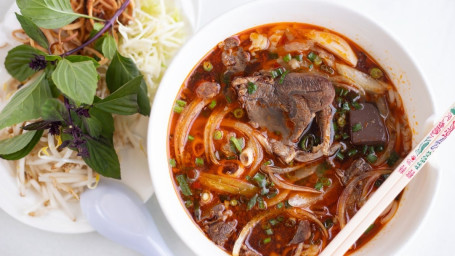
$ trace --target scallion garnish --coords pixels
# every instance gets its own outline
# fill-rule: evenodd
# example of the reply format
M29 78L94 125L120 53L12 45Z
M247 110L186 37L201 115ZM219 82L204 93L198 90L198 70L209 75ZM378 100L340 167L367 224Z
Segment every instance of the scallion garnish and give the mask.
M281 75L279 82L279 84L282 84L283 83L286 76L286 75L291 71L287 70Z
M267 244L271 242L271 237L268 237L264 239L263 242L265 244Z
M252 82L248 82L247 87L248 94L252 94L256 92L257 88L257 85L256 84Z
M206 61L204 62L203 63L203 69L208 72L212 70L213 68L213 66L211 62L210 61Z
M204 164L204 159L202 158L197 157L195 160L195 164L198 166L203 166Z
M223 137L223 132L219 130L216 130L214 133L214 139L217 140L221 140Z
M272 226L274 226L278 224L280 222L278 220L274 219L270 219L269 222Z
M312 63L314 61L317 55L316 53L312 52L310 52L307 56L307 57Z
M367 161L371 163L375 163L377 160L377 156L374 154L370 154L366 156Z
M262 197L258 197L257 202L258 200L258 208L262 210L266 209L265 203Z
M217 104L217 101L216 100L212 100L208 107L211 109L214 109Z
M383 75L383 74L382 70L376 67L369 69L370 76L375 79L378 79L382 77Z
M258 196L256 193L249 201L247 204L247 210L251 210L256 204Z
M239 141L236 137L232 136L230 137L230 141L238 152L240 153L242 151L242 147Z
M285 203L281 202L277 204L276 207L277 209L281 209L284 205L284 204Z
M392 151L386 162L387 162L387 165L391 167L395 165L395 164L398 160L399 159L399 155L396 153L398 152Z
M169 163L172 168L175 168L176 166L176 160L174 158L170 158L172 159L169 159Z
M269 228L270 229L267 229L265 230L265 234L269 235L273 235L273 230Z
M174 109L174 112L179 114L182 113L182 112L184 109L185 108L178 105L175 105L173 111Z
M363 129L361 128L363 128L361 123L357 123L353 125L352 128L352 132L357 132L361 130Z
M185 107L187 103L186 101L182 100L176 100L176 104L181 107Z
M188 135L188 139L189 141L193 141L194 139L195 138L191 135Z
M287 54L283 57L283 61L285 62L289 62L292 58L291 54L289 53Z
M186 175L182 175L184 174L180 175L177 175L176 177L178 184L179 182L179 187L183 195L184 194L186 196L192 196L192 193L190 188L188 184Z
M242 118L244 115L244 110L240 108L238 108L233 111L234 116L238 119Z
M347 157L351 157L357 154L358 152L358 150L356 149L351 149L349 150L347 155L349 156Z

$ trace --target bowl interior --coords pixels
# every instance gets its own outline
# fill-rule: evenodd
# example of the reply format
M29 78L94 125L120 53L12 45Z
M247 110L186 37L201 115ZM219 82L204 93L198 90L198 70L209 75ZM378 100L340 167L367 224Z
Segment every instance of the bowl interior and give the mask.
M377 60L390 76L401 95L413 133L413 145L422 138L427 128L427 120L435 111L430 92L420 72L410 57L397 41L379 26L364 16L344 7L331 3L315 1L285 0L281 1L266 0L249 3L219 17L200 30L181 50L169 67L156 96L149 125L148 155L151 174L158 200L168 220L179 235L197 255L222 255L223 251L213 244L199 229L189 216L181 203L173 185L167 162L168 123L174 100L184 80L198 62L218 43L226 38L249 28L268 23L285 22L301 22L325 27L345 35L359 45ZM421 172L408 187L396 216L373 240L356 253L356 255L386 255L394 253L409 239L425 216L434 195L438 177L436 169L429 166Z

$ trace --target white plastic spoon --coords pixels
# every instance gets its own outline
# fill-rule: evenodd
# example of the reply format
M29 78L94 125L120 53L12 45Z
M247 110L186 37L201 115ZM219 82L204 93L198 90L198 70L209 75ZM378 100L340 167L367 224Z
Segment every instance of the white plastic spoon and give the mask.
M115 242L123 245L145 255L162 256L171 256L172 254L162 238L152 217L147 209L136 193L131 190L123 184L117 181L109 179L101 179L96 189L91 189L87 190L81 194L80 202L82 211L84 215L92 227L102 235Z

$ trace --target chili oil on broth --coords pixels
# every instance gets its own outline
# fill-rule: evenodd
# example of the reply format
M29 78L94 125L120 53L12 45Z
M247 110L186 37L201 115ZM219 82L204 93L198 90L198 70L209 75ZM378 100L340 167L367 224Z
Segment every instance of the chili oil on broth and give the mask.
M213 48L195 67L183 84L178 96L170 119L169 142L169 159L176 190L180 195L183 205L200 229L221 248L229 253L245 255L317 255L334 236L382 183L400 158L405 156L411 145L411 134L400 96L382 68L361 48L347 38L326 29L306 24L292 23L265 24L231 36L241 43L234 49L225 49L226 41ZM275 154L267 151L260 142L260 138L270 141L283 139L283 135L266 127L253 128L253 134L229 124L241 123L251 128L249 115L237 98L237 94L231 87L232 80L239 77L248 77L261 71L276 72L283 67L274 83L291 72L317 74L328 78L335 87L335 94L332 104L333 117L331 127L334 144L339 142L343 147L334 154L318 158L304 164L294 161L287 164ZM339 57L321 44L314 43L306 48L308 31L327 32L346 41L357 58L355 69L388 88L380 93L373 93L361 87L362 81L345 79L337 70L337 64L349 65L344 56ZM386 142L367 145L354 145L350 139L355 125L350 124L350 113L360 109L367 102L374 102L385 128ZM371 240L393 216L399 203L401 194L353 246L349 253L353 252ZM308 149L321 143L321 130L314 118L294 147L300 150ZM250 166L243 167L239 155L249 147L250 140L262 146L262 159L255 172ZM250 58L242 71L229 69L221 60L227 52L239 55L247 53ZM214 82L220 86L213 97L202 99L195 94L203 82ZM358 174L345 181L349 169L361 160L372 169L365 174ZM322 193L294 191L273 182L270 175L299 187L315 189ZM182 115L191 115L188 109L197 106L199 101L199 112L187 122L190 127L185 134L176 134L184 125ZM213 133L206 133L206 126L212 115L226 113ZM264 166L283 168L302 165L299 170L280 175L270 174ZM214 135L213 144L217 163L213 163L204 141L204 133ZM179 137L184 146L181 152L177 149L175 136ZM296 43L297 50L287 51L285 45ZM269 42L261 50L261 37ZM294 124L286 122L287 127L292 129ZM255 150L253 156L257 157L259 153ZM350 194L346 190L347 186L351 188ZM253 47L253 40L258 47Z

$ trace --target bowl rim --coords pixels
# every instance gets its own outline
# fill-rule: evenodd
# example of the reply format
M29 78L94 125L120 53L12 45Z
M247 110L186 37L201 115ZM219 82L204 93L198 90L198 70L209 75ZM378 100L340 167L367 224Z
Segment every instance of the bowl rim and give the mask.
M161 97L169 96L161 85L157 92L153 106L149 123L149 134L147 142L149 167L158 201L167 219L180 238L196 253L204 253L203 250L225 255L227 253L217 246L204 235L200 228L188 214L179 198L175 187L171 177L171 171L166 168L166 174L172 185L172 189L161 190L165 183L158 179L157 177L164 175L164 170L158 171L157 161L161 162L165 161L167 167L167 156L165 160L159 158L154 152L154 137L149 135L156 131L154 123L164 122L163 118L156 120L158 115L157 113L162 111L159 106ZM324 1L308 0L303 1L295 0L285 0L281 2L300 4L328 5L349 14L350 13L367 22L369 27L373 27L378 30L386 36L388 41L395 45L409 61L410 65L405 68L408 70L414 70L418 76L416 79L423 85L421 89L428 95L429 102L428 107L434 116L435 110L434 94L418 64L399 40L383 27L372 19L361 13L342 4ZM214 19L204 26L192 36L188 42L183 46L170 65L168 70L163 77L162 83L166 83L169 77L172 76L169 71L173 70L175 60L181 60L185 56L185 52L190 51L191 44L201 39L201 35L209 31L227 17L231 17L241 10L266 5L274 2L274 0L257 0L242 5L233 9ZM407 242L409 242L421 228L423 223L427 220L429 209L433 205L435 196L437 193L440 176L438 172L432 191L434 194L430 199L427 207L421 217L421 221L419 225L415 227L413 232L407 236ZM200 236L192 237L188 234L195 232L178 231L185 227L181 225L184 222L189 223L197 228L202 236L211 244L210 248L200 249L201 244L207 245L206 242L192 242L187 238L192 238L193 241L202 237ZM180 205L180 213L173 212L173 207L168 206L171 202L168 194L171 190L175 194L170 198L177 199ZM187 221L177 220L174 215L182 216L183 211L188 219ZM201 55L198 59L193 62L191 66L193 67L206 55ZM400 251L406 243L402 243L396 248L396 252ZM169 115L166 120L166 130L168 130ZM243 27L236 30L239 32L248 29ZM266 23L251 25L248 27L255 27ZM191 68L188 72L189 74L193 69ZM176 95L170 95L175 99ZM166 154L168 154L168 148L166 148Z

